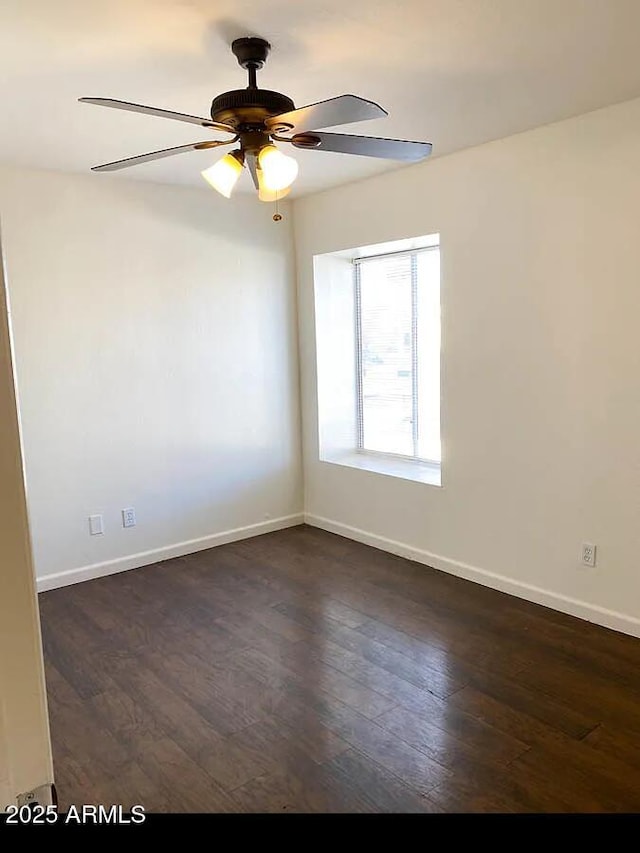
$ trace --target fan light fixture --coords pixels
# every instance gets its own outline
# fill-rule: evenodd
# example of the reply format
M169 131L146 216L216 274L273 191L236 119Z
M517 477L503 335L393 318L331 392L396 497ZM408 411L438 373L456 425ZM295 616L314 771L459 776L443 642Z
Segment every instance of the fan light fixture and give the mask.
M258 156L258 165L261 170L265 190L276 192L284 190L291 186L298 174L298 164L295 159L283 154L274 145L268 144L261 149Z
M258 194L261 201L271 202L282 198L290 192L290 188L298 173L298 164L295 159L283 154L272 143L262 146L257 156L256 168L258 183ZM203 177L210 185L224 196L229 199L241 173L245 158L241 149L226 155L213 165L201 173Z
M216 190L226 198L230 198L233 190L242 172L244 161L244 156L242 150L237 150L228 154L223 157L212 166L202 172L202 177Z
M277 202L287 196L291 190L291 187L288 187L283 190L276 191L267 189L264 184L261 170L258 170L258 199L263 202Z

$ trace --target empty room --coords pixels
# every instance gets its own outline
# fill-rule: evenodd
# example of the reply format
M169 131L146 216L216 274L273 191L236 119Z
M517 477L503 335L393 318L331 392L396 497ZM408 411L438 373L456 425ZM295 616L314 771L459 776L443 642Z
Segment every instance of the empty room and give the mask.
M7 823L153 823L154 814L396 814L617 813L640 812L640 286L640 77L638 0L369 0L260 3L256 0L5 0L0 6L0 283L0 809Z

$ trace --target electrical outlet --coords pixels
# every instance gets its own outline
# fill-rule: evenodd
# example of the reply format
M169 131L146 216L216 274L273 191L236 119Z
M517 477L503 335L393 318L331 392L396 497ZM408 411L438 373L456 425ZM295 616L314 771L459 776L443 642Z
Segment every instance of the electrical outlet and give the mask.
M597 545L590 543L583 543L582 545L581 560L583 565L590 567L596 567L596 557Z
M129 507L122 510L122 523L124 528L132 527L136 525L136 519L135 510L133 507Z
M104 532L103 516L100 514L97 514L89 516L89 530L91 535L103 534Z

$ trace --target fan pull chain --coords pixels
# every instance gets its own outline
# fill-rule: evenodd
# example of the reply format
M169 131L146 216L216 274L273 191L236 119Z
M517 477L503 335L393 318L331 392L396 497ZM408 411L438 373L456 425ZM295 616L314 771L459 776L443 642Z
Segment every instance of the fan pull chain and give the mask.
M283 218L279 211L279 199L278 194L276 191L275 204L275 212L272 218L274 222L280 222Z

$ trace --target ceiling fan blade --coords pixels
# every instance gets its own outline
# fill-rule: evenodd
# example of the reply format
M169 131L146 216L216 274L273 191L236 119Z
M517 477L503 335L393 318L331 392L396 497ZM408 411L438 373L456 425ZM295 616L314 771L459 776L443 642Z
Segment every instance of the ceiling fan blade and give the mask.
M214 122L209 119L168 110L136 104L118 100L105 98L92 98L84 97L79 99L80 102L93 104L117 109L172 119L190 123L231 133L235 133L234 129L227 125Z
M132 166L190 151L197 150L204 150L220 146L232 144L236 139L222 141L216 140L201 142L169 148L136 156L93 167L90 171L99 172L104 172L115 171Z
M300 137L299 143L296 142L296 136L292 137L291 141L294 146L303 149L318 150L396 160L411 161L418 161L424 159L431 153L432 147L431 143L364 136L319 132L313 132ZM319 140L319 144L311 145L310 141Z
M292 111L271 117L266 120L267 128L279 128L283 125L290 125L297 133L318 128L329 127L388 116L388 112L375 103L351 94L346 94L314 104L304 106Z
M260 190L260 187L258 173L257 156L252 153L247 153L245 159L246 164L252 178L254 186L256 190Z

